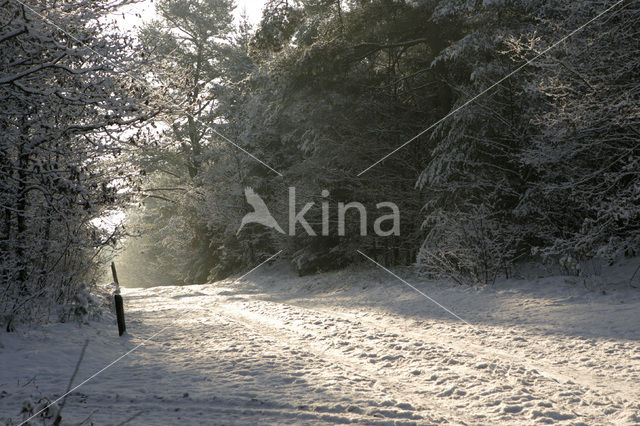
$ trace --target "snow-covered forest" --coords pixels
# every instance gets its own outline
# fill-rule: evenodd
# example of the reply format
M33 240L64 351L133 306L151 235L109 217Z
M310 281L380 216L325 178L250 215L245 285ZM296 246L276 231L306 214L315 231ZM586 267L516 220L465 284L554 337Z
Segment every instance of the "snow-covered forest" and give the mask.
M640 247L640 0L266 0L258 23L237 12L234 0L0 0L0 327L10 333L45 324L86 321L108 314L112 291L103 286L114 258L125 285L137 287L211 283L245 273L276 254L299 277L365 265L404 270L424 280L439 280L472 289L504 283L531 267L574 278L590 290L610 291L604 271L623 264L631 289L640 281L640 272L635 267ZM275 224L245 223L244 217L254 209L249 193L266 205ZM397 232L379 220L384 203L396 205L400 216ZM134 3L145 17L126 13ZM123 31L124 16L138 24ZM301 220L285 226L299 212Z
M560 264L569 274L580 274L579 262L596 257L612 262L636 254L640 245L639 161L640 109L639 3L635 2L565 1L269 1L258 24L233 20L231 0L157 1L154 14L137 33L125 34L112 24L119 4L105 1L66 1L47 4L3 0L0 38L1 156L1 309L5 329L19 315L27 321L66 315L119 247L123 267L142 283L201 283L246 270L282 248L302 274L343 267L359 258L357 248L387 266L414 264L433 276L447 276L462 284L490 283L524 260ZM379 201L394 201L402 214L399 236L360 235L358 215L346 215L345 235L337 235L333 215L328 236L283 235L257 224L236 232L247 207L242 189L252 187L270 207L276 220L286 216L289 186L296 186L296 204L318 201L305 218L317 230L321 221L320 192L327 190L331 210L339 202L359 201L372 212ZM119 226L97 226L106 216L126 212L127 220ZM418 137L382 161L376 162L419 133Z

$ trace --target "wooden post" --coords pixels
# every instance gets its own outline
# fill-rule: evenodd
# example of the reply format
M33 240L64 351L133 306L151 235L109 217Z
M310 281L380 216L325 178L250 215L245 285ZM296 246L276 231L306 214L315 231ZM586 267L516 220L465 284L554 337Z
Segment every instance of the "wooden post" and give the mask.
M119 283L116 270L115 263L113 262L111 262L111 266L112 274L114 282L116 285L116 290L118 294L119 292Z
M126 328L124 314L123 300L120 294L119 282L118 279L115 264L116 263L112 262L111 267L113 278L116 285L116 291L114 297L116 312L119 336L126 332Z

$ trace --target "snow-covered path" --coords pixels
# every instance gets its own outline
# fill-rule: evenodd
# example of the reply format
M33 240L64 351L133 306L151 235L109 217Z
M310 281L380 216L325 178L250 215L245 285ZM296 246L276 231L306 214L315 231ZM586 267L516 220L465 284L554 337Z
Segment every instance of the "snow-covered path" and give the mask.
M28 378L34 376L40 393L58 396L65 387L85 336L92 339L76 383L163 328L170 327L71 395L63 412L65 419L80 421L96 410L91 419L97 424L117 424L137 414L130 424L277 424L290 423L429 424L440 423L467 424L529 424L548 423L585 424L640 424L640 348L638 333L640 298L627 291L608 295L567 287L543 295L531 290L467 289L433 285L423 288L474 325L463 324L407 288L372 272L344 272L300 279L269 271L252 282L125 290L129 335L125 340L115 337L115 327L107 321L74 330L67 342L60 341L70 325L56 325L43 332L43 345L30 346L24 338L12 337L5 341L2 362L14 352L10 371L2 374L0 385L8 392L0 401L1 417L16 416L22 398L34 393ZM564 323L562 333L554 332L555 319Z

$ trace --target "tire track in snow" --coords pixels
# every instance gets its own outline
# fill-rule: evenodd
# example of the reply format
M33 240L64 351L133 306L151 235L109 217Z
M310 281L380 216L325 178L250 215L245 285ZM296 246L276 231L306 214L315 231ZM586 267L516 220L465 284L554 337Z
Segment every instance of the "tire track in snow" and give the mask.
M496 375L503 379L509 379L509 388L495 390L495 393L502 396L502 401L492 401L484 408L489 410L492 404L502 406L503 416L497 419L504 420L518 418L522 421L521 413L527 408L532 419L556 421L581 419L594 422L609 421L600 406L613 403L620 408L620 401L615 402L591 389L585 390L576 385L577 381L557 371L539 371L526 360L502 351L498 353L477 344L440 336L425 339L425 334L419 335L412 334L410 339L439 348L447 357L452 350L457 354L466 354L473 359L475 365L470 367L467 362L455 360L457 356L449 357L448 361L458 364L454 370L468 377L479 376L478 369L482 371L494 370ZM345 314L338 314L334 311L324 312L296 306L277 304L273 302L253 301L243 305L235 304L234 313L240 313L251 322L263 325L268 323L272 328L283 330L306 337L306 345L315 336L315 340L330 339L322 330L326 323L333 326L337 318L347 321L352 327L361 323L354 323L353 318L345 318ZM328 353L340 362L351 354L335 349L328 349L325 342L322 353ZM533 393L528 387L539 388L536 398L512 390L522 384L525 393ZM451 396L460 390L454 384L451 388L445 390L437 396ZM380 325L366 320L368 328L380 331ZM389 324L385 324L385 331L379 334L381 338L389 335L387 331ZM402 388L406 391L413 387L410 383L404 383ZM524 404L507 404L507 400L525 402ZM285 318L278 318L264 312L280 314ZM379 376L379 369L369 369L369 371ZM538 406L532 408L531 400L537 400ZM557 400L552 404L547 401L551 396ZM367 363L357 362L360 367L366 367ZM375 340L375 336L369 335L364 338ZM453 418L464 418L465 416L458 417L459 409ZM450 407L455 408L458 404L454 401ZM390 336L399 336L396 332ZM558 379L566 381L561 384ZM286 314L281 313L284 308Z
M389 398L404 400L406 388L375 372L369 371L362 373L363 368L361 364L352 362L320 344L303 340L305 337L295 337L296 333L281 324L266 317L255 315L250 312L225 306L218 306L218 310L214 313L228 320L241 325L261 335L268 335L311 354L316 357L326 359L344 371L347 375L369 383L373 388L378 383L383 383L386 388L376 391L381 394L376 396L386 400L379 405L386 408L371 408L370 413L374 415L378 413L390 420L419 420L423 422L428 421L432 423L452 423L468 424L459 420L467 416L460 411L445 409L441 406L424 402L420 405L425 406L417 409L410 403L389 401ZM392 387L396 394L391 395L387 392ZM467 419L468 422L473 423L472 419Z
M432 344L443 344L458 351L472 352L488 361L498 358L512 363L516 363L545 377L563 384L577 383L581 386L602 392L620 399L627 399L631 395L640 400L638 389L609 380L604 381L602 377L596 375L585 369L577 367L563 368L551 364L529 359L523 351L515 350L511 352L492 346L487 346L486 338L497 336L501 337L513 335L513 330L492 330L491 335L470 330L462 332L462 336L451 338L451 334L441 332L436 340L432 334L425 334L417 331L420 326L400 328L390 323L383 328L376 322L365 317L357 318L356 314L347 314L318 308L312 309L300 306L303 309L351 320L356 318L369 327L384 332L388 331ZM527 342L536 338L519 331L514 339L517 342L523 342L520 347L530 347ZM601 385L594 388L594 382ZM477 343L477 339L483 339L481 343ZM459 328L465 328L462 324ZM530 339L525 339L523 335Z
M524 334L526 340L519 335L505 335L501 327L486 327L487 333L476 334L462 326L410 319L377 311L370 313L363 311L339 312L340 307L331 305L326 308L318 308L316 299L313 309L299 304L287 304L262 300L258 293L246 298L235 292L222 294L219 287L197 287L202 291L197 298L190 297L189 304L203 310L202 316L218 315L258 335L270 336L309 353L316 358L309 361L311 371L322 367L321 359L327 360L344 371L346 376L367 384L366 378L376 378L377 384L370 385L375 400L394 398L409 404L412 409L427 418L435 415L437 422L491 423L498 421L513 423L566 422L585 422L593 424L626 423L637 416L640 405L634 407L629 395L620 395L626 390L623 384L604 394L600 386L593 386L594 375L589 372L583 377L567 368L529 359L526 352L533 345L545 344L552 339L548 335ZM176 296L176 290L166 290L167 295L177 302L183 296ZM519 345L519 352L497 347L502 345L508 349ZM392 415L407 415L396 411L387 413ZM544 351L537 351L535 356L544 355ZM540 336L541 342L533 341ZM576 355L569 351L566 356Z
M333 424L355 422L361 424L387 424L391 421L398 424L430 424L448 422L442 418L433 418L429 412L419 412L409 405L391 404L384 400L384 395L372 391L374 382L371 378L346 369L342 363L326 362L326 357L319 356L317 351L304 348L290 352L291 339L285 340L283 335L276 333L265 333L265 328L232 315L218 303L220 298L203 295L197 299L190 298L188 315L179 311L184 307L175 302L175 297L169 298L155 294L146 299L142 298L136 300L134 308L149 318L140 318L140 324L147 323L155 328L177 315L184 314L184 321L179 321L166 338L148 346L143 367L153 370L151 366L179 368L173 364L177 361L185 365L185 358L197 358L189 360L188 365L197 364L198 374L207 375L208 371L217 377L211 387L225 390L236 397L244 394L247 400L252 394L263 394L262 399L268 399L264 408L239 407L235 410L217 410L215 403L206 411L216 410L218 415L240 415L240 423L251 424L257 415L263 423L262 413L279 423L291 418L295 422ZM291 373L294 377L291 383L275 387L269 392L264 390L263 376L266 380L275 367L277 374ZM331 393L335 375L342 378L335 384L348 383L353 387L361 387L347 392L353 400L349 403L341 402L344 392ZM327 392L311 395L309 386L317 388L324 387ZM257 387L248 382L244 391L244 381L253 377L259 382ZM295 396L300 401L300 405L294 406L285 402ZM307 380L308 386L295 386L296 378ZM216 348L205 352L195 350L196 346ZM168 386L181 388L181 380L177 379ZM144 403L138 395L134 400L140 404ZM217 360L215 366L210 365L212 359ZM286 394L280 394L279 389L285 390ZM304 358L299 361L291 361L299 357ZM283 400L287 410L281 407Z

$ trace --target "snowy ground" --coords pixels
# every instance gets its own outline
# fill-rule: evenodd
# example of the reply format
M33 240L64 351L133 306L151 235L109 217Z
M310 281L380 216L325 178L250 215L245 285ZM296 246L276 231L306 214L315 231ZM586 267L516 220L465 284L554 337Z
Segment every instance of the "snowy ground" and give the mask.
M422 280L401 268L394 271L470 323L466 325L382 270L362 267L298 279L283 264L262 268L239 283L228 281L206 285L125 290L124 295L129 335L119 339L112 318L86 326L58 323L35 331L0 335L0 421L20 423L19 413L25 398L56 397L66 389L85 338L91 339L75 383L79 382L165 327L162 333L71 394L62 412L66 424L76 424L89 416L95 425L119 424L136 415L128 424L159 425L324 423L397 424L528 424L551 423L576 424L640 424L640 290L629 289L625 284L633 272L634 262L602 271L605 293L593 279L585 283L574 277L512 279L481 290Z

